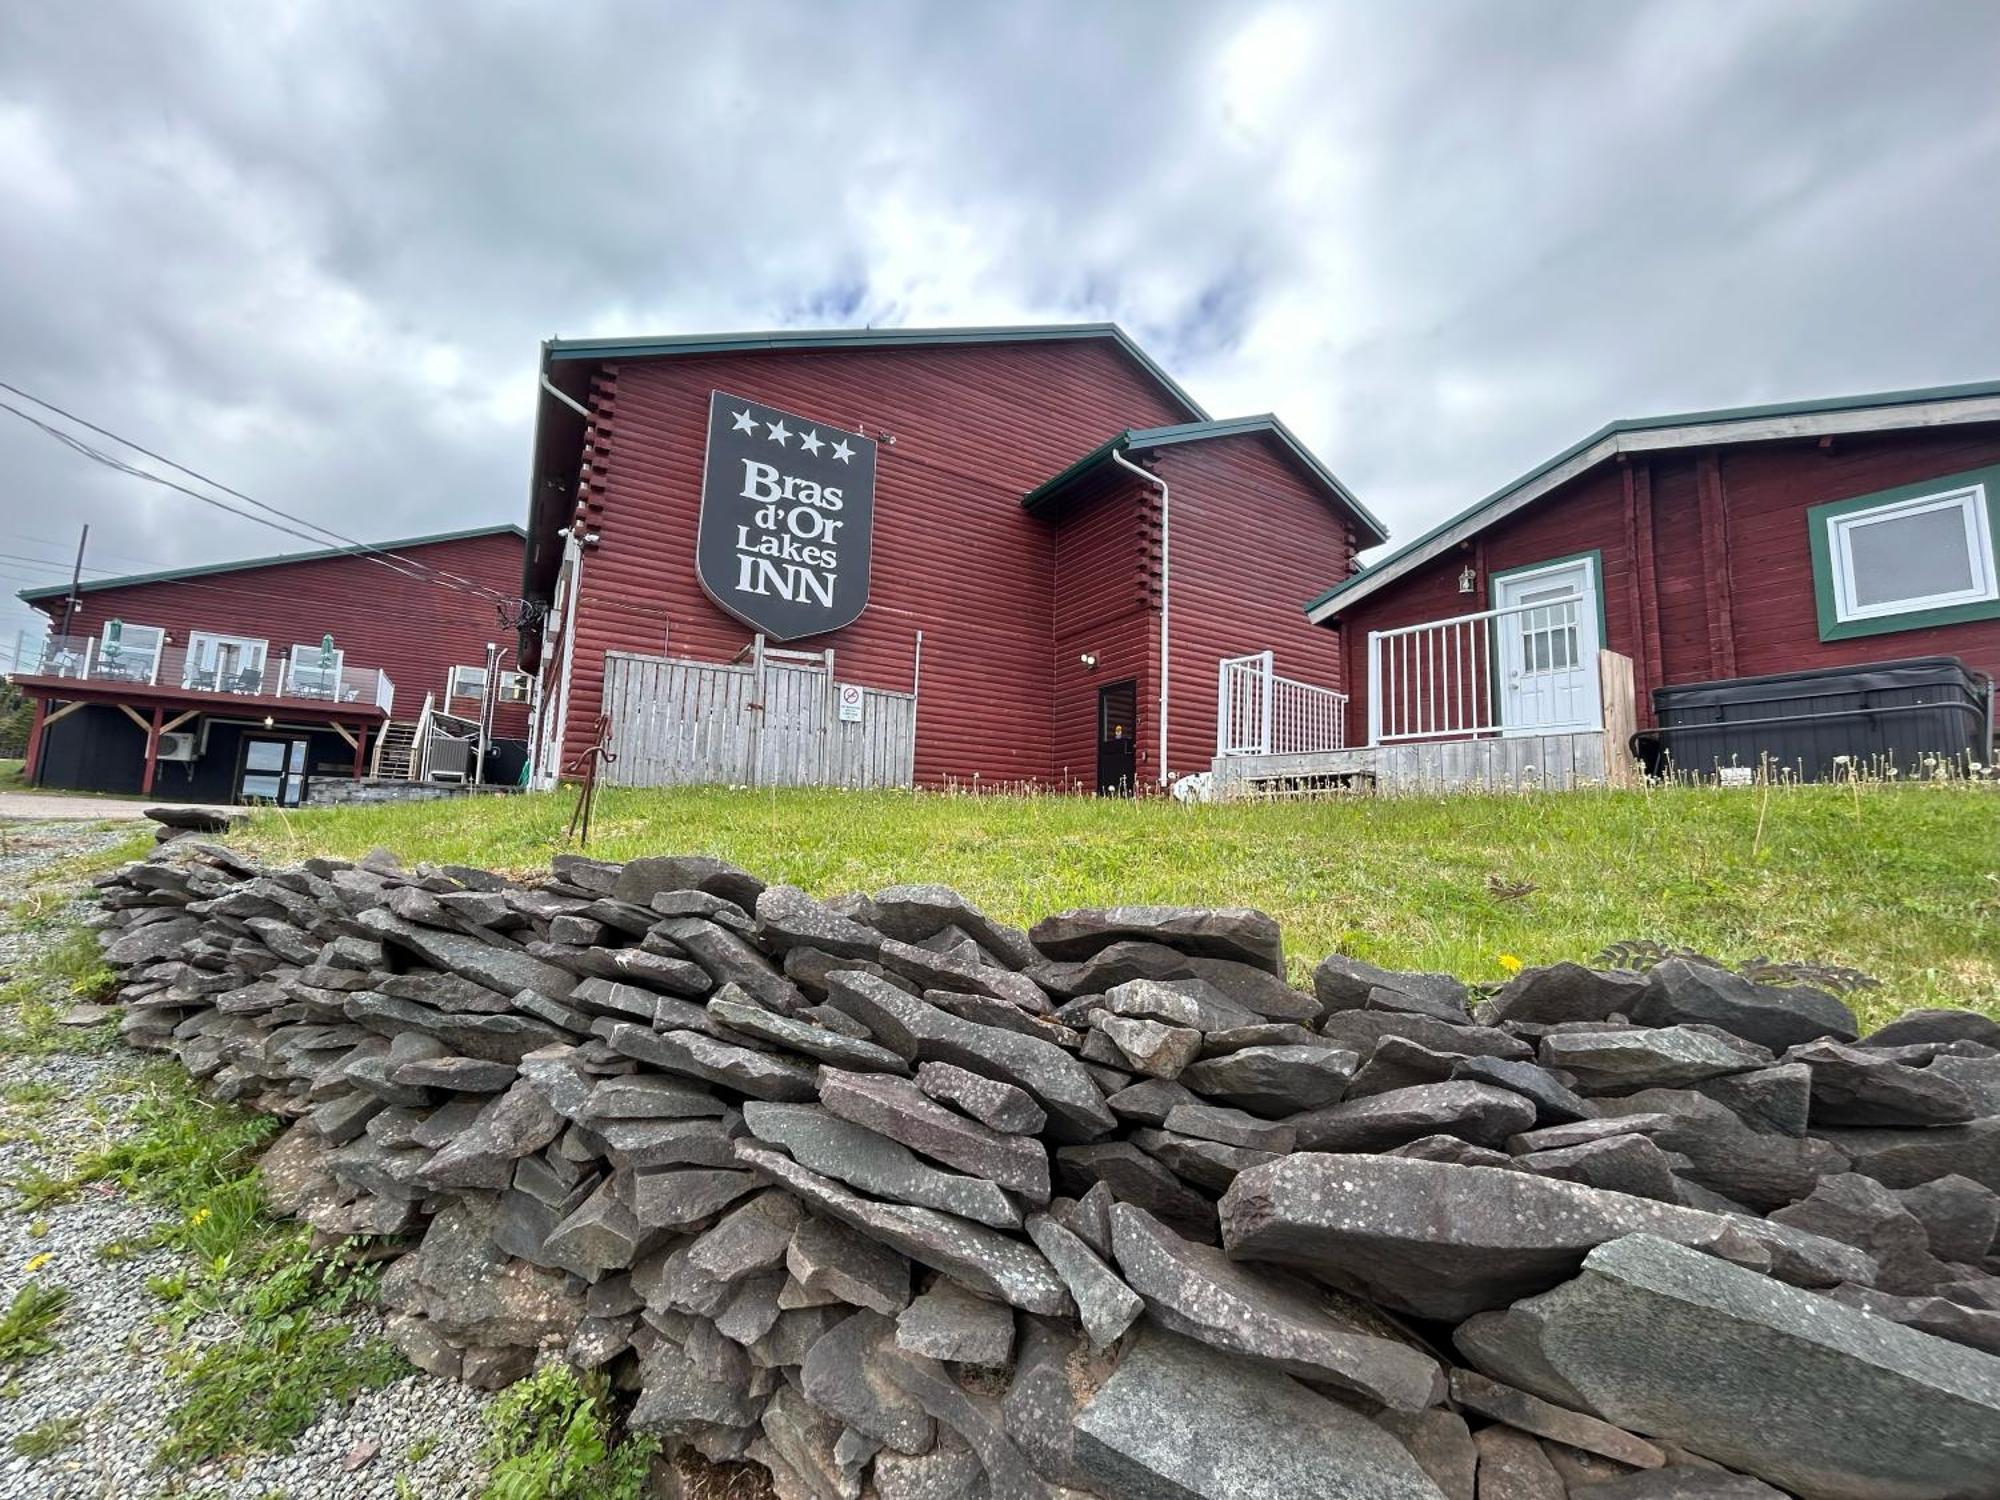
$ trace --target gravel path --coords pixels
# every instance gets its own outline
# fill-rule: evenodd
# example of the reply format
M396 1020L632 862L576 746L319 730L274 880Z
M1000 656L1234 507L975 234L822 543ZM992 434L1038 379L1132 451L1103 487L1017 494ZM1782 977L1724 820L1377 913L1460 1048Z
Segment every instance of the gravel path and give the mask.
M294 1451L173 1477L152 1472L151 1463L176 1392L163 1362L169 1343L146 1279L174 1270L179 1256L160 1250L107 1261L96 1254L105 1245L138 1241L159 1222L159 1211L104 1185L69 1201L26 1213L10 1188L0 1188L0 1308L31 1278L67 1288L72 1297L53 1333L61 1348L0 1375L0 1491L9 1500L123 1500L185 1494L208 1500L458 1500L478 1494L485 1394L417 1373L326 1414L298 1438ZM36 1169L57 1175L126 1129L118 1086L144 1067L141 1055L116 1048L107 1055L0 1056L0 1184ZM0 909L20 900L33 876L75 857L108 848L130 834L52 823L0 822ZM0 983L68 924L22 930L0 920ZM46 1422L81 1418L74 1441L44 1459L17 1455L12 1440ZM372 1455L349 1473L348 1457L372 1448ZM356 1325L363 1337L376 1333L372 1317ZM49 1256L31 1273L29 1261Z

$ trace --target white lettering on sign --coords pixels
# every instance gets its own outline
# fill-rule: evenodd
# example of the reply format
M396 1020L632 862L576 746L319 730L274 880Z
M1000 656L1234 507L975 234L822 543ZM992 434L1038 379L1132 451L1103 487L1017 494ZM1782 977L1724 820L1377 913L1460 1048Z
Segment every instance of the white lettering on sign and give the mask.
M841 489L783 473L774 465L744 458L740 499L756 504L750 523L736 525L737 587L742 592L797 601L809 600L831 609L838 577L839 553L833 544L843 523L826 515L842 507ZM801 546L804 542L823 542L829 545Z
M842 722L861 722L863 718L863 690L858 684L841 684L838 689L838 719Z

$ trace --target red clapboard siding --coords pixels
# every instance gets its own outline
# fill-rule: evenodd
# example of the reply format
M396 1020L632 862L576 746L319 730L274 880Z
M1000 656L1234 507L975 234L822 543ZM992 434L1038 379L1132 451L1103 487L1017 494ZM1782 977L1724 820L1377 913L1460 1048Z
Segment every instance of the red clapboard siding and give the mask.
M1366 633L1485 608L1487 574L1594 548L1603 552L1607 646L1635 658L1640 719L1649 723L1651 688L1733 675L1750 676L1934 654L1956 655L1976 670L2000 676L2000 619L1821 642L1806 513L1813 506L2000 463L2000 426L1976 425L1836 437L1826 448L1813 439L1742 443L1712 451L1716 506L1705 527L1700 498L1702 455L1693 450L1631 455L1632 486L1619 462L1599 465L1481 533L1472 549L1439 559L1342 612L1351 685L1350 733L1365 733ZM1645 514L1633 496L1650 492L1651 577L1641 582L1630 543ZM1456 594L1457 571L1477 557L1481 591L1472 597Z
M1142 748L1155 733L1156 696L1149 696L1157 645L1158 504L1136 476L1121 473L1087 499L1067 504L1055 521L1053 702L1054 774L1060 784L1087 790L1095 788L1099 690L1127 679L1135 683L1138 702L1133 728ZM1086 668L1080 659L1087 653L1097 657L1096 668Z
M699 586L694 563L709 392L717 388L881 439L869 607L853 625L795 645L834 652L837 677L904 692L911 686L916 632L924 632L917 752L917 780L1048 781L1058 770L1053 738L1056 524L1022 510L1023 494L1119 430L1182 420L1163 390L1101 339L1029 344L733 354L625 362L597 381L586 493L602 543L585 551L578 601L565 760L588 744L601 705L604 652L623 650L730 660L753 633L713 604Z
M1217 667L1222 659L1271 649L1279 675L1340 691L1343 677L1339 643L1306 619L1304 608L1329 579L1349 572L1354 543L1345 511L1307 478L1275 439L1265 434L1246 434L1159 450L1154 468L1170 485L1169 545L1170 583L1169 771L1179 774L1205 770L1216 755ZM1141 745L1141 769L1157 766L1157 722ZM1149 722L1159 687L1149 682L1140 717Z
M313 644L331 632L349 668L379 668L395 687L393 718L415 719L428 692L443 698L449 667L483 665L488 641L512 648L512 632L501 624L492 601L411 576L361 554L274 562L256 567L84 592L71 631L97 637L110 619L163 628L178 647L196 630L266 639L274 662L294 644ZM512 597L520 591L523 543L518 534L504 532L396 548L398 554ZM508 739L526 736L527 707L501 704L496 715L496 733ZM60 623L64 599L39 600L36 606Z

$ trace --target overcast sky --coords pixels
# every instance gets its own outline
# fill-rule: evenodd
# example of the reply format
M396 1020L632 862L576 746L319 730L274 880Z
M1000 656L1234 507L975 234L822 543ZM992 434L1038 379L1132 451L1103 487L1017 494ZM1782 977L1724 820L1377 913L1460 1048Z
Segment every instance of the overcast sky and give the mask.
M1274 4L728 3L95 3L83 8L15 0L0 9L0 376L262 499L370 540L517 518L524 508L537 343L542 337L803 326L1119 320L1217 416L1276 409L1404 540L1615 416L2000 377L2000 5L1987 0L1512 0ZM120 572L286 550L303 544L96 466L0 411L0 583L64 582L79 523L90 522L95 565ZM9 599L0 648L33 616Z

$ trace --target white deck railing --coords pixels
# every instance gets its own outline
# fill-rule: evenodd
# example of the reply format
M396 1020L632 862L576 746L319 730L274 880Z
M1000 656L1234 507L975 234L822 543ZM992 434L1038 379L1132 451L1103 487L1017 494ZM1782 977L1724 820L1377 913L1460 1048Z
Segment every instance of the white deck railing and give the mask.
M1602 728L1594 619L1585 619L1586 596L1574 596L1500 608L1368 634L1368 704L1370 744L1476 738L1516 733L1563 733Z
M139 644L117 649L96 637L56 636L47 640L38 659L26 663L21 674L180 689L190 692L238 697L314 699L345 704L372 703L387 713L393 709L394 684L381 669L338 665L323 669L316 664L320 647L298 647L291 655L259 654L246 665L222 668L212 655L198 655L182 645L170 645L148 636Z
M1220 661L1218 672L1217 752L1218 756L1303 753L1344 748L1348 697L1343 693L1283 677L1275 673L1273 652L1264 652Z

